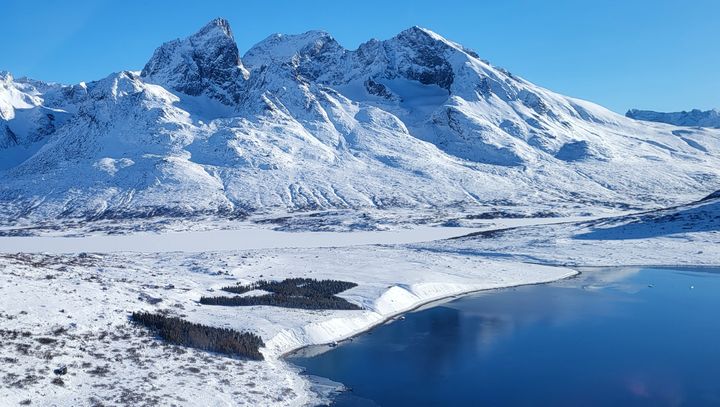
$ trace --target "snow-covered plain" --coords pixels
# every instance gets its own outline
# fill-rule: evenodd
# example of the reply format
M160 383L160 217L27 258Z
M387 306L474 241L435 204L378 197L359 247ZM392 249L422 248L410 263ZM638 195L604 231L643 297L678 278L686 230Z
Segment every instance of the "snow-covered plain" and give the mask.
M114 235L99 234L79 237L0 237L0 252L69 253L87 252L102 253L125 252L195 252L296 247L339 247L366 244L396 244L428 241L463 235L476 231L471 228L460 228L420 226L412 228L382 231L334 232L285 232L250 226L242 228L223 230L189 231L158 233L148 232Z
M680 265L720 265L720 193L715 193L706 199L687 205L643 213L582 222L532 226L477 233L473 236L419 245L430 250L444 250L510 259L523 262L578 266L665 265L671 266Z
M69 254L62 255L9 253L0 255L1 353L6 356L0 370L3 382L0 398L15 403L30 399L34 405L173 405L313 405L322 401L299 371L282 360L281 355L307 345L328 343L352 336L401 313L425 303L477 290L545 282L575 275L580 266L689 264L717 265L719 238L717 219L717 198L684 207L640 215L578 221L559 219L545 224L496 224L467 237L421 243L335 247L304 247L200 252ZM226 285L289 277L331 278L355 282L359 285L339 295L363 307L361 311L311 311L259 306L249 307L200 306L198 299ZM264 361L247 361L165 345L128 321L128 314L136 310L166 311L194 322L255 332L265 340ZM69 367L62 384L51 384L53 369L61 364ZM628 227L655 233L634 234L632 239L622 239L627 230L615 235L608 230ZM613 279L612 272L601 278Z
M268 228L245 222L223 223L226 229L164 231L160 232L116 233L109 234L99 232L78 236L67 236L63 232L56 235L0 237L0 252L49 253L55 254L88 252L99 253L130 252L197 252L253 249L339 247L373 244L404 244L424 242L456 237L475 232L479 229L494 229L520 226L596 219L597 215L579 217L499 219L474 221L470 223L473 227L453 227L418 225L405 225L387 230L353 231L295 231L289 232Z
M278 357L305 345L331 342L354 335L394 315L429 301L481 289L549 281L573 275L575 271L565 268L515 263L459 254L423 252L397 245L332 248L306 248L190 253L124 253L92 255L1 254L2 278L0 293L3 355L11 355L2 366L3 381L0 398L16 403L30 398L34 405L91 405L93 400L108 405L122 404L199 405L303 405L317 402L305 379ZM296 276L354 281L360 285L340 295L364 307L363 311L311 311L266 307L224 307L202 306L197 303L199 297L230 283L255 281L262 278L279 279ZM165 345L128 323L129 312L140 310L165 310L195 322L256 332L265 339L265 362L244 361ZM69 366L63 385L52 385L52 369L62 364Z

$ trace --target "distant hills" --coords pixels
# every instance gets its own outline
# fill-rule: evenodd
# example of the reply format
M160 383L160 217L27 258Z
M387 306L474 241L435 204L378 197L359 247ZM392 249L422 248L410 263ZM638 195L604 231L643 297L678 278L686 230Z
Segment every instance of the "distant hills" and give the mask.
M720 110L714 109L703 111L696 109L690 111L672 112L667 113L644 110L631 109L625 115L631 119L665 123L680 126L705 127L720 128Z

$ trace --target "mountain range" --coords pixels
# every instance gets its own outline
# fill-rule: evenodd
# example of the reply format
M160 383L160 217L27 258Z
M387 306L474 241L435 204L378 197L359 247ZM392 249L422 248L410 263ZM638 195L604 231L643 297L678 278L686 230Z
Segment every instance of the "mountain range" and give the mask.
M6 221L27 218L135 218L153 216L230 215L264 211L289 211L347 208L465 208L492 205L531 207L552 204L579 210L598 208L650 208L696 199L718 189L720 182L720 130L678 126L634 120L592 103L551 92L482 59L474 51L421 27L412 27L387 40L370 40L354 50L345 49L330 34L316 30L297 35L274 34L241 55L228 22L217 18L191 36L161 44L141 71L120 71L99 80L71 85L48 83L0 73L0 216Z
M690 111L670 112L669 113L646 110L631 109L626 114L627 117L638 120L666 123L681 126L686 126L709 127L720 128L720 111L713 109L705 111L694 109Z

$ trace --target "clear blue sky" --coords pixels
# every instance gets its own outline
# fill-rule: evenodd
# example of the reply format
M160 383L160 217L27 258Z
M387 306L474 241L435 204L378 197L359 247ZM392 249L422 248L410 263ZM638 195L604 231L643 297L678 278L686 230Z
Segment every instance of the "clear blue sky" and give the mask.
M665 110L720 107L720 1L716 0L539 1L397 1L393 0L317 1L236 1L86 0L48 1L2 0L0 11L0 36L3 40L0 55L0 70L10 70L14 75L66 83L99 79L115 71L141 68L157 46L165 41L190 34L215 17L226 17L231 23L241 54L254 44L273 32L298 33L313 29L327 30L344 46L351 49L370 38L385 39L412 25L423 26L475 50L484 58L544 87L569 95L593 101L621 113L632 107Z

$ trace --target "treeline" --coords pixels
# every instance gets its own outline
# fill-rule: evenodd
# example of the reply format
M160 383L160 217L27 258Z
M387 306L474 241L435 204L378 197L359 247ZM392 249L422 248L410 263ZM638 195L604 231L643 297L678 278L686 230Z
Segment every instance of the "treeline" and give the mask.
M179 318L144 312L134 312L131 316L132 321L151 329L166 341L173 344L236 356L244 357L256 360L263 360L263 356L258 349L265 346L263 341L258 335L247 332L239 332L232 329L211 327L186 321Z
M319 280L307 278L291 278L280 281L261 280L251 284L230 286L221 288L221 290L237 294L242 294L254 290L262 290L277 294L291 296L332 296L354 287L358 285L355 283L337 280Z
M291 278L280 281L274 281L262 280L251 284L223 287L222 290L230 293L241 294L256 290L263 290L271 293L258 296L239 296L229 297L225 296L207 297L201 297L200 303L207 305L238 306L267 305L291 308L312 309L355 310L362 308L335 295L358 285L356 283L337 280L319 280L307 278Z
M362 308L342 298L335 296L324 297L322 296L290 296L278 294L269 294L258 296L231 296L201 297L200 303L206 305L233 306L248 306L261 305L303 309L322 310L358 310Z

